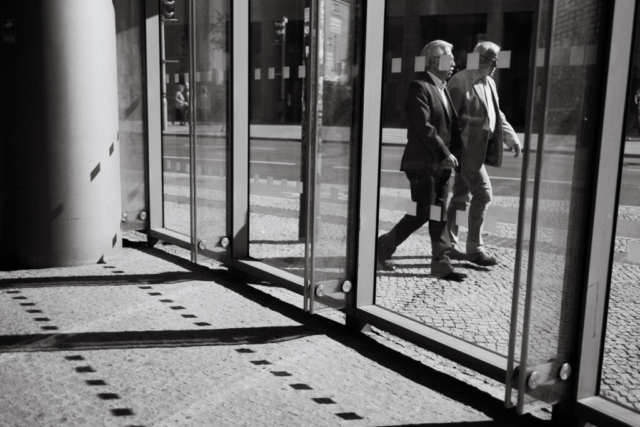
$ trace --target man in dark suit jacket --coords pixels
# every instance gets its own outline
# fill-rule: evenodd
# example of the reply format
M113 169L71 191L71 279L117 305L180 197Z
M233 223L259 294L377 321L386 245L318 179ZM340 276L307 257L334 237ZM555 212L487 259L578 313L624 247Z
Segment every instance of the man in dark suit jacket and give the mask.
M482 238L482 228L489 204L492 198L492 187L484 164L496 167L502 166L503 144L515 151L515 157L519 156L521 149L519 138L500 110L495 82L491 77L495 70L500 49L496 44L487 41L478 43L474 50L479 56L479 68L463 70L453 76L447 85L450 92L454 107L460 116L462 147L459 167L457 167L452 196L448 210L448 225L452 247L450 255L452 259L467 260L482 266L497 265L497 260L485 251ZM465 255L458 247L458 226L456 222L456 211L463 210L469 205L468 222L468 232Z
M405 172L410 182L411 196L417 207L416 215L406 214L391 231L379 237L377 254L379 268L388 271L396 270L389 259L401 243L428 221L432 248L431 271L433 275L449 280L462 280L467 276L454 271L447 255L451 246L444 217L448 192L448 181L451 174L451 169L458 166L457 153L460 149L460 140L458 118L446 88L446 79L451 75L454 64L451 44L440 40L429 42L420 53L425 57L425 75L423 79L413 81L409 86L406 102L408 118L408 140L401 163L401 170ZM440 214L437 220L431 219L431 206L439 207ZM446 64L446 54L451 62L445 69L440 69L441 62Z

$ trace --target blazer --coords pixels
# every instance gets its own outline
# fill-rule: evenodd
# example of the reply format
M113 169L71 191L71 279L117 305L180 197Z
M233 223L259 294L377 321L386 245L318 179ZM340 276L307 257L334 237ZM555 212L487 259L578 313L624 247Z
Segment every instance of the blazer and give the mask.
M405 104L408 119L407 134L408 141L403 156L401 164L401 171L420 175L436 171L440 163L451 154L458 157L461 148L459 121L452 100L445 89L452 112L452 117L448 114L436 85L426 72L424 79L414 81L409 85Z
M462 157L460 163L462 168L468 170L479 170L483 164L498 167L502 166L503 143L510 148L515 144L519 144L519 140L514 130L500 110L495 81L490 77L486 77L491 90L494 109L496 116L495 136L490 142L489 138L490 132L487 108L483 95L482 80L474 81L476 74L475 70L463 70L451 77L447 85L454 107L457 111L460 119L462 144Z

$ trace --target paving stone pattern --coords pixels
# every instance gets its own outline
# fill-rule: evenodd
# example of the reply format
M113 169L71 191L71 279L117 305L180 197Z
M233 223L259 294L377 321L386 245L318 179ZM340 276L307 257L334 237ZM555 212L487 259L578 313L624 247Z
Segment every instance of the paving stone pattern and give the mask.
M485 269L467 262L454 262L455 267L470 276L462 283L438 280L430 274L431 249L427 226L415 233L399 247L392 260L397 269L393 272L377 272L376 303L487 349L506 355L508 348L516 253L516 224L499 221L491 232L483 232L487 250L499 259L499 265ZM640 411L640 309L640 266L626 256L630 242L639 243L638 239L615 237L613 275L606 339L601 394ZM562 287L566 261L566 232L540 227L537 234L535 282L529 350L529 361L534 364L560 358L567 347L564 342L569 339L568 329L562 327L568 307L563 305ZM296 197L267 197L252 195L250 237L253 242L250 246L251 255L269 264L301 276L304 272L304 244L297 241L298 219L298 201ZM327 263L318 265L325 275L338 277L343 274L339 267L332 269L330 239L335 239L334 253L340 253L347 236L347 209L345 204L324 203L321 210L323 216L322 227L327 238L323 243ZM569 212L568 202L559 200L542 200L540 208L548 218ZM379 234L387 232L403 217L403 212L380 209ZM491 206L510 209L517 215L518 199L511 197L495 197ZM524 310L524 293L520 292L518 303L519 313L516 347L516 354L520 354L522 341L522 314ZM640 207L622 207L619 218L629 220L640 218ZM526 286L528 252L524 250L521 274L521 290ZM402 196L406 190L382 189L385 196ZM460 241L465 242L466 236L463 226Z
M363 334L352 334L330 320L308 314L255 288L260 286L230 278L220 264L207 260L210 268L189 263L186 251L171 246L147 247L140 242L127 240L121 257L109 263L81 267L1 272L0 282L0 425L15 426L194 426L395 425L497 421L510 425L544 425L542 421L529 415L521 418L504 409L499 399L381 344L385 339L379 334L376 341Z

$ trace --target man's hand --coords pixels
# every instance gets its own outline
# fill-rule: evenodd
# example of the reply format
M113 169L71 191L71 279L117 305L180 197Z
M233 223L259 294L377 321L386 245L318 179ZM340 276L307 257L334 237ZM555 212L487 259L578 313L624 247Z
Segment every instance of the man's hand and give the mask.
M511 147L512 151L515 151L514 158L518 158L521 153L522 149L520 144L516 143Z
M456 158L453 154L451 154L441 162L441 167L444 169L451 169L459 166L458 162Z

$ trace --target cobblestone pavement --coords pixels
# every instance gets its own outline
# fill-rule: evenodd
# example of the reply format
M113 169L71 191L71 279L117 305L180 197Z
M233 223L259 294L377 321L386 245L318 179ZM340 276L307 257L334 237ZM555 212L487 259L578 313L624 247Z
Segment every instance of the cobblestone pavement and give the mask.
M485 243L489 251L501 261L496 267L484 268L465 262L454 263L458 269L470 276L462 283L442 281L431 276L429 267L431 250L426 227L418 231L399 247L392 260L397 269L394 273L378 272L376 287L376 303L485 348L506 355L508 350L516 252L516 224L501 219L495 222L494 230L484 233ZM601 394L640 411L640 249L634 254L628 254L631 245L640 245L640 239L616 237L614 248L614 259L601 388ZM540 227L537 236L536 266L532 325L529 349L532 363L544 363L556 357L564 339L562 329L562 291L567 233L557 229ZM302 275L304 245L297 241L297 221L298 200L290 197L266 197L254 190L251 209L251 255L277 267ZM340 253L345 246L347 209L345 203L323 203L323 226L326 234L334 239L334 253ZM554 215L568 214L568 201L543 200L541 206L546 221L552 223ZM388 231L403 216L404 212L380 209L379 234ZM510 208L513 219L517 216L517 199L509 197L495 197L489 213ZM620 220L637 221L640 217L640 208L628 206L621 208ZM520 354L522 330L520 315L515 354ZM384 189L383 196L398 196L403 190ZM521 287L526 285L526 267L521 271ZM520 297L518 307L522 315L524 301ZM524 253L525 265L528 256Z
M354 334L322 316L311 316L287 303L288 292L264 283L231 278L217 261L204 261L205 267L187 262L188 252L170 245L150 248L140 242L127 240L121 257L111 263L69 268L0 272L0 426L100 426L337 425L397 425L496 421L496 425L542 425L547 423L530 415L518 417L503 408L499 387L450 362L382 333ZM539 409L537 416L548 419L548 414ZM132 240L139 238L135 233L127 233ZM302 298L295 296L297 306Z

